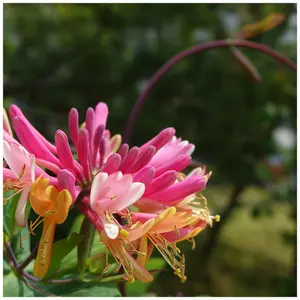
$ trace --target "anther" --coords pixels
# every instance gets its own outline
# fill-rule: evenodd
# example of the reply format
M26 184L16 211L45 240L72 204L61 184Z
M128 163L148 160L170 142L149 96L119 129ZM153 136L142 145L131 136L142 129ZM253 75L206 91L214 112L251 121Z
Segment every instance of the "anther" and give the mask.
M178 267L175 271L174 269L174 274L178 276L179 275L181 274L181 271Z
M135 278L131 275L126 276L128 277L128 281L129 283L133 283L135 280Z
M104 274L109 270L110 266L112 265L108 263L102 272L102 274Z
M178 236L179 237L180 237L180 233L177 227L175 226L174 225L174 229L176 233Z
M129 236L129 232L123 229L122 230L121 228L120 233L124 238L127 238Z
M18 178L20 181L23 176L25 172L26 165L24 164L22 167L21 171L18 177Z
M215 215L217 216L212 217L215 221L216 222L220 222L220 215Z

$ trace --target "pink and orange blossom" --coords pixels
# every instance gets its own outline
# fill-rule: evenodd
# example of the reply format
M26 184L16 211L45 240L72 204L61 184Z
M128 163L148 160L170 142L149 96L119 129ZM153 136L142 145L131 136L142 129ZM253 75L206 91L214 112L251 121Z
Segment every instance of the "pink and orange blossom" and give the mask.
M50 143L45 137L32 126L18 107L13 104L9 110L12 124L20 143L12 137L8 119L4 119L5 160L10 168L4 169L6 188L9 181L11 189L23 190L19 205L24 209L29 193L31 206L38 215L44 218L44 227L39 251L33 273L38 277L43 277L47 272L50 262L55 226L66 220L70 206L75 205L95 227L101 239L125 274L125 279L131 282L138 279L145 283L153 280L153 276L144 268L155 246L182 281L186 280L185 269L185 258L178 248L176 243L187 240L194 242L193 238L217 217L210 216L205 197L198 194L204 190L211 173L206 174L205 170L197 168L186 176L182 172L190 163L194 145L175 136L175 128L166 128L142 146L130 148L128 144L121 144L121 136L117 134L111 137L111 133L106 127L108 108L105 103L98 103L95 109L88 108L84 123L79 127L79 114L75 108L71 109L69 116L69 128L70 138L75 148L75 154L70 145L68 136L61 130L57 130L54 137L55 144ZM19 224L26 225L25 216L19 209L15 214ZM54 177L48 175L49 171L54 173ZM17 158L15 153L21 153Z

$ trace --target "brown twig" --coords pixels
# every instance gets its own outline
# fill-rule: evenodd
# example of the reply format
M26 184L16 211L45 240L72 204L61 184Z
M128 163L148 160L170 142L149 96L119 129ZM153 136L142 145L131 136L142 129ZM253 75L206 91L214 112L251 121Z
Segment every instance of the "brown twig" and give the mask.
M172 67L185 58L190 56L210 49L219 48L226 48L239 47L252 49L263 53L275 59L279 62L287 66L294 71L298 70L297 69L296 64L287 57L279 52L268 47L268 46L250 41L234 39L230 39L226 40L218 40L197 45L194 46L175 55L154 74L150 79L148 84L144 90L140 95L131 113L128 121L125 127L123 138L124 143L128 143L130 137L132 132L133 128L143 104L145 100L150 93L154 86Z

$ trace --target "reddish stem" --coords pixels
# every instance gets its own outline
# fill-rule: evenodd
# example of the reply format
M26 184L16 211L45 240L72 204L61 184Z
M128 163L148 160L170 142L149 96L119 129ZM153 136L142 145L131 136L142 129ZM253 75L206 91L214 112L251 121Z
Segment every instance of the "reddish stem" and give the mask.
M125 128L123 138L124 143L128 143L130 137L135 123L137 119L139 113L145 100L156 83L176 64L183 59L197 53L214 48L219 48L238 47L247 48L259 51L265 54L290 67L293 71L297 70L296 64L287 57L279 52L268 47L268 46L253 42L244 40L233 39L233 40L227 39L229 40L218 40L197 45L187 49L175 55L154 74L149 81L148 85L140 95L132 111L128 121Z

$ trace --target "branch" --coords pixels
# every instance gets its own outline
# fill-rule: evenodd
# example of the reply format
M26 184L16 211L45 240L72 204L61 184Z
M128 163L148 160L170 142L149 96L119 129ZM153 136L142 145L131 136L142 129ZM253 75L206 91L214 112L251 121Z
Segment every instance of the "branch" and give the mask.
M211 49L216 48L224 48L239 47L252 49L263 53L273 58L279 62L289 67L291 70L296 71L297 69L296 64L287 57L279 52L272 49L265 45L249 41L243 40L233 39L231 40L218 40L197 45L187 49L181 52L174 56L153 75L149 81L148 85L140 95L132 111L128 121L125 128L123 138L124 143L128 143L130 137L132 132L133 128L143 104L145 100L150 93L154 86L172 67L185 58L197 53Z
M21 270L25 269L28 264L35 258L37 250L38 250L38 243L34 248L30 254L18 267L19 270Z
M16 258L12 250L10 243L8 242L9 243L5 243L6 249L7 251L6 252L8 256L13 264L13 265L16 269L18 267L18 263Z

